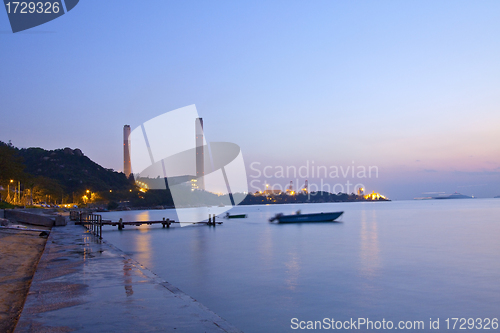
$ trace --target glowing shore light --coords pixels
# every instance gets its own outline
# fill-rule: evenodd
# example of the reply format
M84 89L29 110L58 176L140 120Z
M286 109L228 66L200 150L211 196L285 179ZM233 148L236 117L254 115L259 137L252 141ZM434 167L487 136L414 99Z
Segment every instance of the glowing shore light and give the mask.
M378 200L382 199L386 200L388 199L384 196L378 193L375 193L374 191L370 194L364 195L364 198L367 200Z

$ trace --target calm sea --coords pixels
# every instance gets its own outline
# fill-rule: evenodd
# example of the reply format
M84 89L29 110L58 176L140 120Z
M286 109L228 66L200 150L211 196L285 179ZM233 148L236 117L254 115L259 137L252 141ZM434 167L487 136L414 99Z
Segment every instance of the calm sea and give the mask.
M428 321L440 319L440 331L446 331L446 318L500 318L500 199L464 199L460 200L443 200L253 206L236 207L230 212L249 214L247 219L223 220L224 224L216 227L198 226L164 229L157 226L127 227L122 231L109 227L103 234L105 239L132 256L143 265L182 290L245 332L291 332L292 318L305 321L321 321L325 318L343 321L360 318L376 321L392 321L396 327L399 321L424 321L424 331L430 330ZM300 209L304 213L312 212L345 211L340 223L290 224L270 224L267 219L277 213L292 213ZM170 210L104 213L104 219L155 220L164 217L175 218L175 212Z

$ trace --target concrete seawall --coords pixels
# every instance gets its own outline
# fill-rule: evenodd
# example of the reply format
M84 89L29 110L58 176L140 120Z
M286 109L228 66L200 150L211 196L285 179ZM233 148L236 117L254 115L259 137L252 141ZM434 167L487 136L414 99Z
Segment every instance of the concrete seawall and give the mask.
M71 224L61 228L53 228L35 274L17 327L15 332L51 331L110 332L240 332L239 330L195 300L150 271L120 250L105 241L100 241L81 226Z
M54 226L54 222L55 216L46 216L23 211L15 209L8 209L4 211L5 218L17 221L15 222L23 223L40 226L50 227Z
M67 224L67 218L64 216L50 211L31 209L26 210L14 209L7 209L0 214L1 219L3 214L7 220L8 219L17 223L29 224L31 225L48 227L59 226L63 226Z

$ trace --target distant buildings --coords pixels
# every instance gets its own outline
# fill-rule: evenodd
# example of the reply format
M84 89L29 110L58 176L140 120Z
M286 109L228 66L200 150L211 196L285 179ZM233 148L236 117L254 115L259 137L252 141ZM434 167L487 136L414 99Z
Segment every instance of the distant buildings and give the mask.
M307 195L309 199L311 197L316 197L319 193L321 198L322 195L344 196L350 196L356 199L350 200L351 201L390 201L387 197L379 193L374 192L374 191L370 194L364 194L365 190L364 188L359 188L356 194L341 193L335 194L324 191L314 191L310 193L309 190L308 182L306 179L304 186L299 190L295 191L293 187L293 181L291 181L284 191L280 189L269 189L269 184L266 184L266 189L263 191L257 191L253 194L256 196L279 196L283 195L294 196ZM342 199L341 201L350 201L346 200Z
M357 192L358 196L364 196L364 187L363 189L362 187L358 189Z
M375 193L374 191L370 194L364 195L365 200L373 200L371 201L378 200L386 200L388 199L384 196L378 193Z
M302 189L302 190L304 193L308 193L308 181L306 178L305 183Z
M268 195L281 195L282 191L278 189L277 190L273 189L268 189L262 192L264 193L261 194Z

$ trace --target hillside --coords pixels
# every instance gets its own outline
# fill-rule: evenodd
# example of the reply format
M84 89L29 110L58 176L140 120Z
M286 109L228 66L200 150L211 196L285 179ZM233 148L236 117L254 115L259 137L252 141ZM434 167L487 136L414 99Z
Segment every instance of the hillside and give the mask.
M72 202L108 200L128 200L138 195L133 181L126 178L125 174L104 168L84 155L80 149L72 149L68 148L52 150L47 150L40 148L32 148L20 149L0 141L0 196L5 200L9 194L12 197L20 183L23 197L29 196L29 200L22 203L35 202ZM83 196L87 196L88 200L83 200Z
M79 192L89 189L94 192L102 192L112 190L125 190L130 188L130 183L124 174L105 168L94 162L82 153L80 149L74 149L66 148L49 151L41 148L28 148L18 150L18 155L23 158L26 172L36 177L39 176L56 180L63 187L66 192Z

